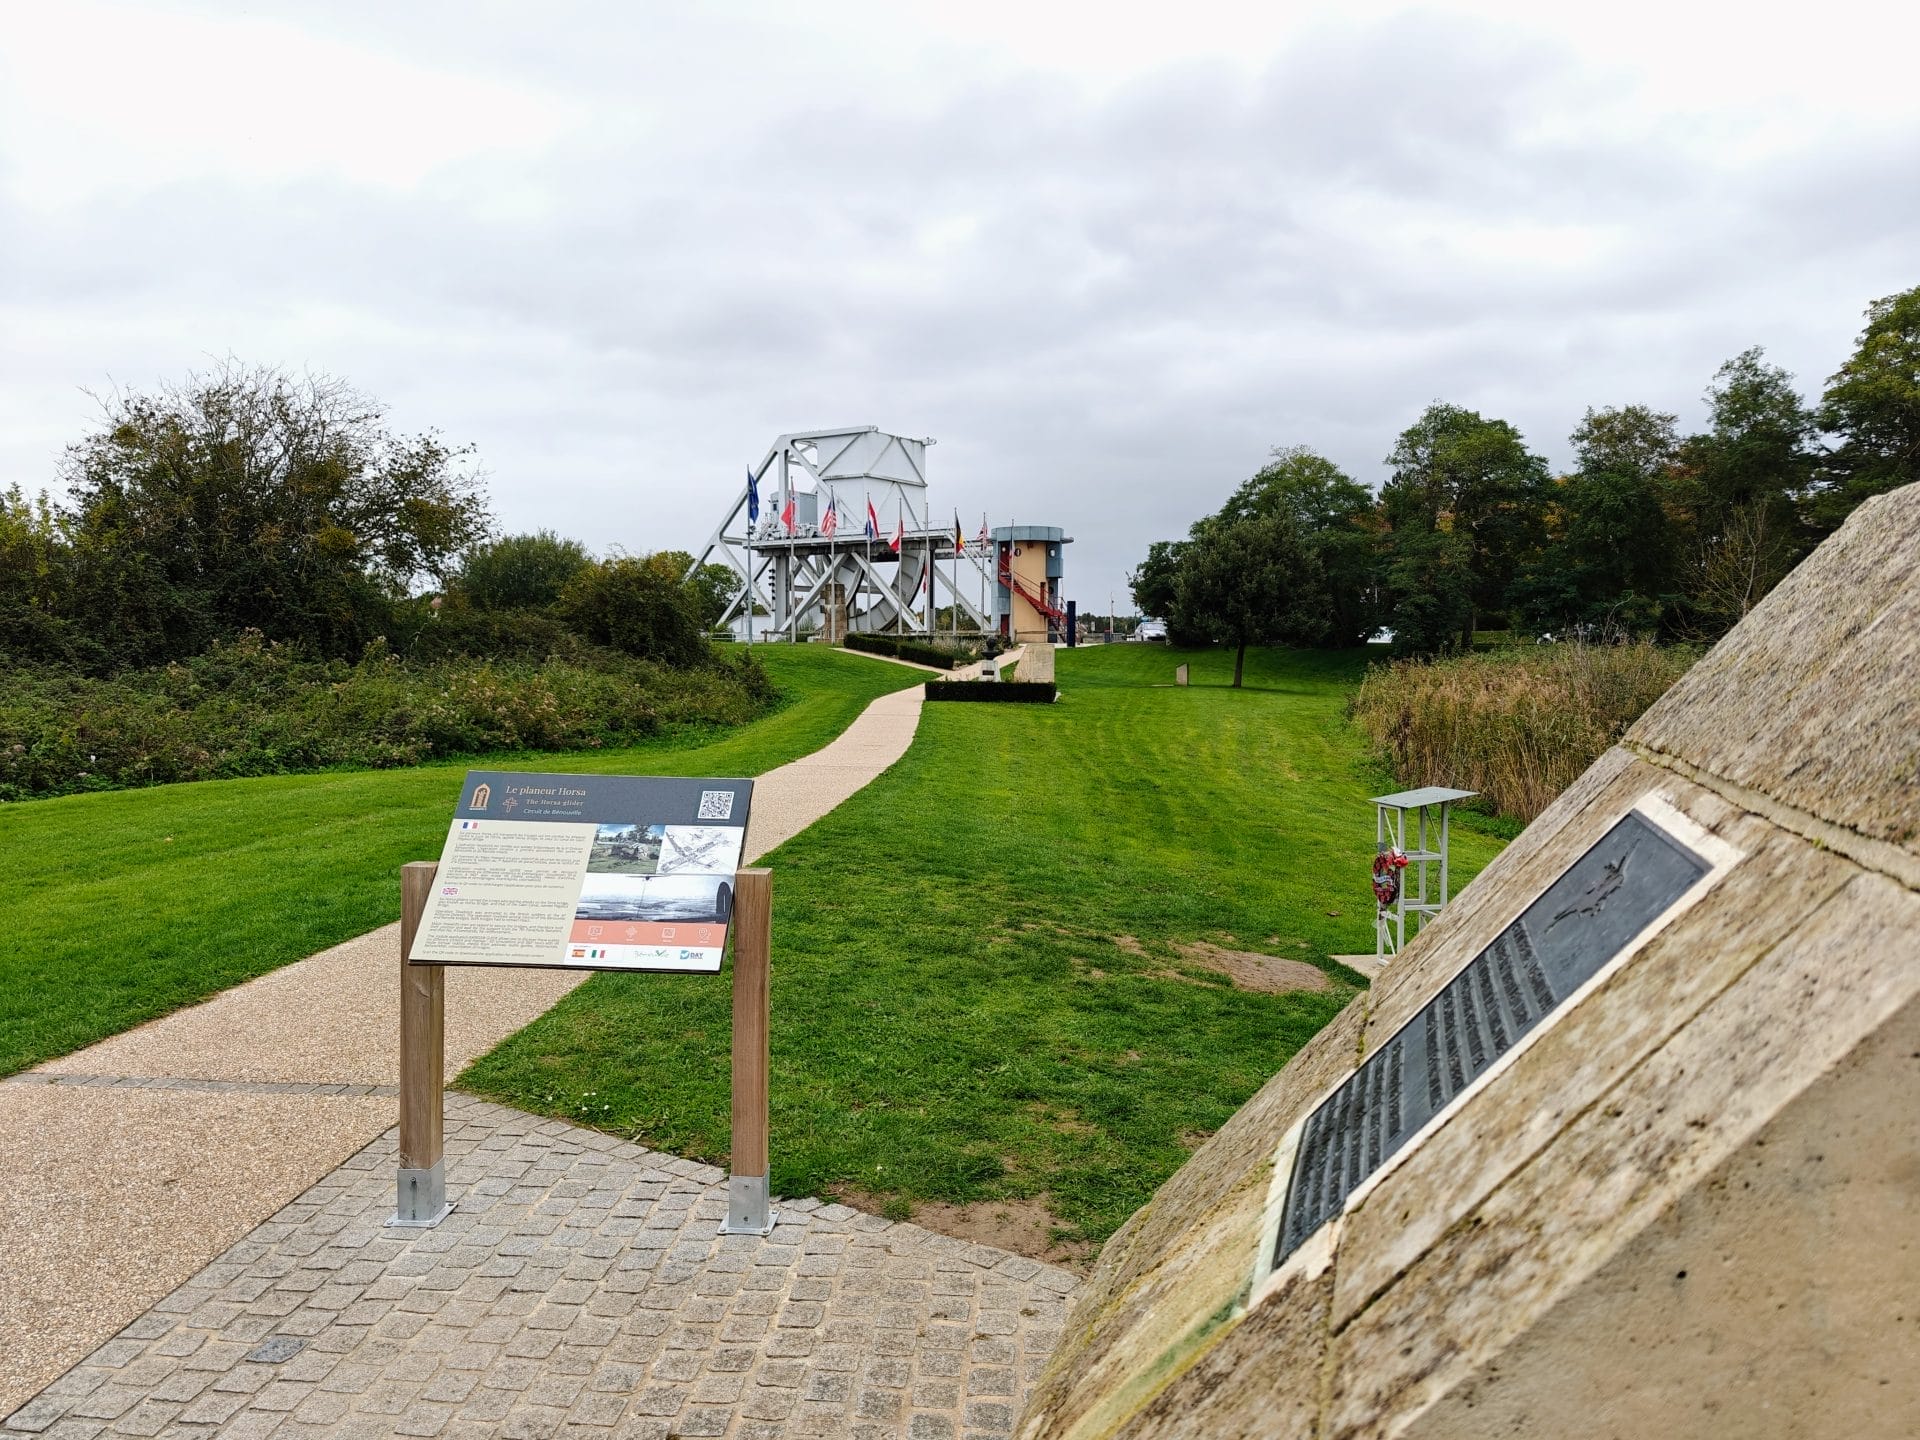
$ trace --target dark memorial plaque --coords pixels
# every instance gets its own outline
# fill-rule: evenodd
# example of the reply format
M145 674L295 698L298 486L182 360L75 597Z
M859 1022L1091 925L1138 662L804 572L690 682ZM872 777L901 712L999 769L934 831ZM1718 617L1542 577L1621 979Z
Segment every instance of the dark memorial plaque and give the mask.
M732 912L735 873L741 862L753 782L749 780L546 774L476 770L468 772L409 959L413 963L719 973Z
M1275 1267L1342 1208L1348 1197L1441 1110L1615 957L1712 868L1709 863L1635 810L1619 821L1310 1115L1299 1137L1273 1260Z

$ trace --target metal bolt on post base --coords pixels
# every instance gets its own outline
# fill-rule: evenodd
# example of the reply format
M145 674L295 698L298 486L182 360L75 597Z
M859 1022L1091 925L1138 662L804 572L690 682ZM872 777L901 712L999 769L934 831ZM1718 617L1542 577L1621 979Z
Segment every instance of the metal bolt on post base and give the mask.
M718 1233L765 1236L771 1233L780 1218L770 1207L769 1181L767 1176L736 1176L730 1177L728 1191L728 1214Z
M398 1170L395 1212L385 1223L388 1227L429 1228L442 1221L454 1206L446 1199L444 1164L444 1160L425 1170L402 1167Z

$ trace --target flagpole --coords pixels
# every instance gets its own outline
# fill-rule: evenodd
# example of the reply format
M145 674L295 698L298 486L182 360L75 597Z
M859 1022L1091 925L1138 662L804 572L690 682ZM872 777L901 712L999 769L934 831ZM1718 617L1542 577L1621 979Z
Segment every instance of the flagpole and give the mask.
M793 480L787 479L787 447L780 445L780 521L787 530L787 560L785 564L785 574L777 574L780 561L776 561L776 579L774 583L780 594L774 605L774 622L780 622L780 612L787 607L788 598L785 583L793 574L793 522L786 517L793 514Z
M746 643L750 652L753 642L753 617L755 588L754 579L754 560L753 543L757 504L755 494L757 487L757 478L749 467L748 495L749 509L747 539L748 562L746 580Z
M987 594L987 571L990 565L984 564L980 567L981 573L981 609L983 629L987 628L989 620ZM988 524L987 513L983 511L982 536L983 547L991 547L991 541ZM982 561L988 560L988 554L983 550Z

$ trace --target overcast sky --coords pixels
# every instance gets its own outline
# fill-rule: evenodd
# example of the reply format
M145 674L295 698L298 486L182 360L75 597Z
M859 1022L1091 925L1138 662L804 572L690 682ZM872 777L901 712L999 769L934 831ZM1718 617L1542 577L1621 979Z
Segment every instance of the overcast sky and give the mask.
M128 5L0 0L0 485L51 485L60 451L98 418L88 390L157 386L224 357L336 375L389 404L393 426L476 444L505 531L552 527L602 550L698 546L749 463L782 431L858 423L939 440L929 457L931 511L1068 528L1067 595L1099 611L1152 539L1179 535L1282 444L1309 444L1375 486L1396 434L1437 398L1510 420L1558 467L1584 407L1644 401L1699 423L1701 390L1728 356L1759 343L1813 395L1850 350L1868 300L1920 283L1920 89L1910 82L1920 28L1909 5L1474 4L1434 7L1160 3L497 4Z

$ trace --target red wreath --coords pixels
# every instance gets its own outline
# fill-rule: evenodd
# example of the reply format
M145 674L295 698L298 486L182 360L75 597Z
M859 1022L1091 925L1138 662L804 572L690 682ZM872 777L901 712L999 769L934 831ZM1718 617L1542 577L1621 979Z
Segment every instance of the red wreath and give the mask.
M1402 892L1402 874L1409 862L1405 853L1397 848L1390 848L1377 853L1372 868L1372 885L1379 907L1384 910L1395 904Z

